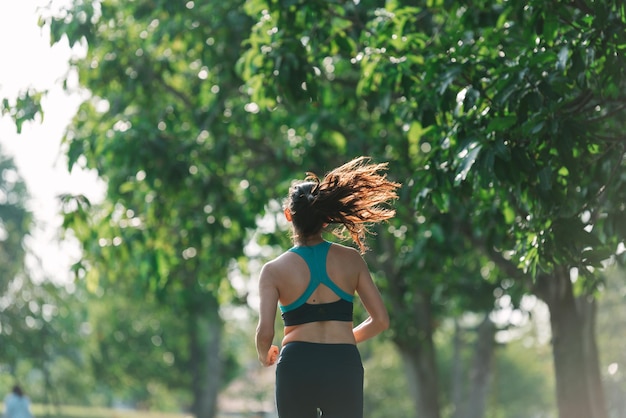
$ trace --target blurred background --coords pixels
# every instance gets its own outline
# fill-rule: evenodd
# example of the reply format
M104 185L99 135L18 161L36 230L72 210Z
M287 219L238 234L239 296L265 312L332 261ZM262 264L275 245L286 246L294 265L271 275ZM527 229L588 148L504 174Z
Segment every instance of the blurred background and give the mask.
M256 279L262 265L292 245L281 206L291 181L314 171L319 175L361 154L389 164L388 176L402 185L395 219L373 230L365 257L387 304L392 327L379 338L359 345L365 368L365 417L373 418L626 418L625 270L626 204L626 9L622 1L384 1L252 0L210 1L28 0L0 3L0 395L5 396L18 383L30 399L35 417L107 417L174 418L277 417L273 400L274 368L261 368L253 345L257 316ZM278 316L276 343L280 343L282 324ZM357 302L356 320L367 316Z

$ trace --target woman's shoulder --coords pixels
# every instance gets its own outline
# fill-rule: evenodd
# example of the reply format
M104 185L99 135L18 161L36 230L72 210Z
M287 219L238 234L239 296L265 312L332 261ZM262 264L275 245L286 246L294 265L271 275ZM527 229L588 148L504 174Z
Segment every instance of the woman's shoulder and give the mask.
M356 248L342 244L334 242L332 242L330 247L334 251L342 254L346 256L356 256L361 257L360 254Z
M356 248L349 246L337 243L332 243L329 253L329 257L331 257L336 260L341 260L341 262L345 262L350 265L357 265L364 264L364 261L360 253Z
M263 266L263 270L270 271L278 271L285 268L289 268L296 261L298 257L293 252L289 251L285 251L285 252L266 262Z

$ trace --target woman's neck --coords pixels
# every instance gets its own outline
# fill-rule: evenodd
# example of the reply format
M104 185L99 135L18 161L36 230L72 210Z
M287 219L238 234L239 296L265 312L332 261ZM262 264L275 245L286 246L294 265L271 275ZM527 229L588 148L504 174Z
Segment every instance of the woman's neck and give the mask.
M311 246L316 245L323 242L324 240L321 234L317 234L319 235L314 235L306 237L302 237L298 236L295 239L295 244L301 246Z

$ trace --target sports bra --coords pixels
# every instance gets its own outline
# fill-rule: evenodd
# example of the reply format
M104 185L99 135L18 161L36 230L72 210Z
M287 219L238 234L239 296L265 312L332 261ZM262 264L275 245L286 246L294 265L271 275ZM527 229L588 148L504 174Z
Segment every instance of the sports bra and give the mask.
M353 322L353 301L354 297L343 290L331 280L326 271L326 258L332 242L324 241L322 243L311 246L293 246L289 251L296 253L306 262L310 272L310 281L305 291L296 301L285 306L279 304L285 326L298 325L306 323L322 321L344 321ZM334 302L317 304L310 304L306 302L320 284L324 284L334 292L340 299Z

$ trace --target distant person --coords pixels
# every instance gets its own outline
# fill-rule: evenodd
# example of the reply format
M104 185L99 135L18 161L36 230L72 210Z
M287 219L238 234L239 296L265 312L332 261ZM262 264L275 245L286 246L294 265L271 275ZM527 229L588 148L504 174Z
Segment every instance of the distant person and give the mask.
M30 410L30 400L23 392L19 385L15 385L12 390L12 392L7 395L5 399L5 407L4 418L34 418Z
M260 313L256 336L256 346L259 360L265 367L277 363L275 397L279 418L313 418L320 409L324 418L362 418L364 369L356 344L373 337L389 327L389 316L380 294L361 255L366 249L364 241L367 226L392 218L396 212L385 204L397 198L396 189L401 185L390 181L380 172L388 167L386 163L374 164L366 157L360 157L332 170L321 179L311 172L303 181L295 182L290 189L284 208L285 217L292 225L294 246L262 267L259 280ZM328 224L343 227L349 234L358 249L327 241L321 235ZM353 299L356 292L370 317L359 325L353 328ZM280 353L277 345L272 345L275 333L274 324L278 305L284 321L284 336Z

